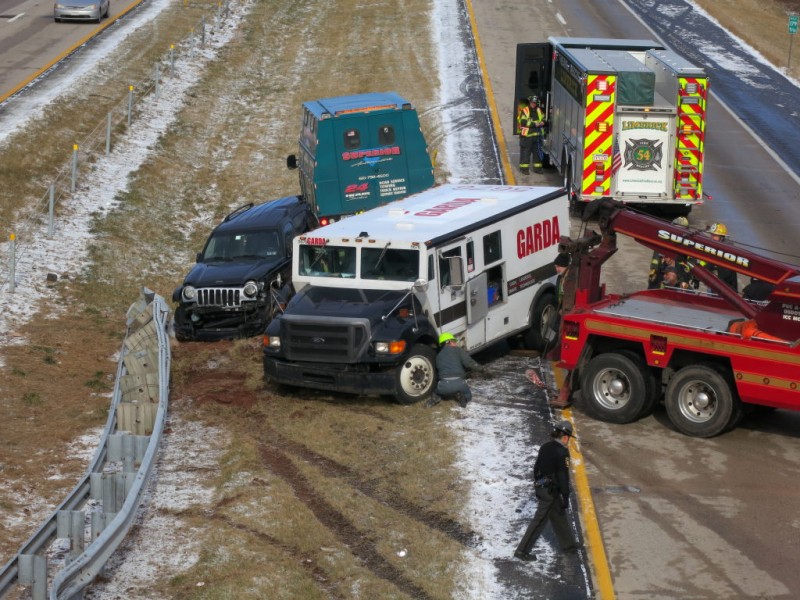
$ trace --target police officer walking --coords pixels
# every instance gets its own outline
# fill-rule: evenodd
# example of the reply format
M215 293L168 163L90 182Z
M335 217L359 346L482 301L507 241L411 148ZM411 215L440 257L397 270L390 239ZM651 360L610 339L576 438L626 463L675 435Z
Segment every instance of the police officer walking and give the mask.
M520 149L520 171L524 174L530 174L530 163L532 155L534 160L534 170L537 174L542 172L544 155L542 141L544 133L545 117L543 110L539 106L539 100L537 96L529 96L527 105L518 110L517 119L519 131Z
M535 494L538 502L536 511L513 555L517 558L526 561L536 560L536 556L531 552L548 521L551 523L562 551L567 552L576 552L579 546L574 537L567 516L570 495L569 474L570 457L568 447L569 441L573 435L573 427L569 421L563 420L555 424L552 434L553 439L542 445L538 454L534 467L534 482Z

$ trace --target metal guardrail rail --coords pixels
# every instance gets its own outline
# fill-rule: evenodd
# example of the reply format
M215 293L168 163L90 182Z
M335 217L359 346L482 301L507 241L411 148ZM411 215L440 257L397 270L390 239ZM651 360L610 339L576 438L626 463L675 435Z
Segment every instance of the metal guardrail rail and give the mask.
M127 331L120 355L109 415L97 450L84 476L51 516L30 538L0 572L0 599L19 586L30 586L33 600L65 600L82 596L83 590L103 569L107 560L122 542L132 523L154 465L167 414L171 355L167 330L169 310L163 298L144 288L140 298L127 312ZM48 563L48 551L58 539L68 539L69 547L62 567L54 569Z

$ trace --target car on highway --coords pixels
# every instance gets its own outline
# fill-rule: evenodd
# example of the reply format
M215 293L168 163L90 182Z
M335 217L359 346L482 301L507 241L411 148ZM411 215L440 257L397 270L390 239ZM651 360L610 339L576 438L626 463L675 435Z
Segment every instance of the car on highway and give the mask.
M69 21L93 21L100 23L101 19L109 16L110 4L110 0L65 0L55 2L54 7L54 18L55 22Z

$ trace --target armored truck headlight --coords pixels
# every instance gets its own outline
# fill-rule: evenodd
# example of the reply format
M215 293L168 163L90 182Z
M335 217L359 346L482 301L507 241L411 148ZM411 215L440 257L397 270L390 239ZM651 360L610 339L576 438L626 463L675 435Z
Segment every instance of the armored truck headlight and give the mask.
M264 338L265 345L273 349L279 349L281 345L280 338L279 336L273 336L265 335Z
M387 354L394 355L401 354L405 351L406 345L405 341L399 340L401 341L375 342L374 347L376 353L381 354Z
M197 296L197 289L190 285L188 285L183 288L182 292L182 296L184 300L188 302L192 302L196 300Z
M242 291L245 296L249 298L253 298L257 295L258 291L258 286L257 282L253 281L248 281L244 286Z

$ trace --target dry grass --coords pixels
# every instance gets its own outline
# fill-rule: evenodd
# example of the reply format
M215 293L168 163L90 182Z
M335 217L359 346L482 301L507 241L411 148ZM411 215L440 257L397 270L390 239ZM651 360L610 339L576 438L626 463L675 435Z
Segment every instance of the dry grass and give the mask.
M91 269L53 288L53 302L70 307L63 315L48 320L46 311L20 330L28 345L6 347L0 406L0 466L5 484L0 494L0 519L31 509L34 497L43 497L28 521L0 538L0 563L8 558L73 484L86 465L62 459L66 445L83 432L104 423L108 388L115 372L113 357L122 339L125 312L143 284L169 298L213 224L232 207L296 192L296 174L285 171L284 156L295 151L301 102L317 97L395 89L418 105L429 140L437 136L435 62L429 38L418 30L430 5L424 0L328 1L256 0L239 36L208 71L171 130L163 136L148 162L134 176L120 206L95 223ZM470 534L459 523L458 509L466 490L452 469L453 441L447 425L419 406L402 408L378 399L330 398L313 392L263 390L258 339L233 343L180 345L174 350L172 410L230 431L233 440L215 478L219 497L212 509L180 515L205 536L204 553L191 571L155 584L172 598L347 598L356 595L376 598L449 597L454 587L454 566ZM87 133L125 93L128 82L143 80L166 47L197 22L201 9L216 3L194 1L190 10L177 7L125 43L113 65L99 68L97 85L61 102L38 123L16 136L0 159L0 220L4 222L43 193L46 176L60 169L74 141ZM702 6L769 57L782 57L781 38L769 32L786 30L782 8L799 2L699 1ZM47 479L53 465L60 465L64 480ZM411 551L402 561L396 553L405 547Z

